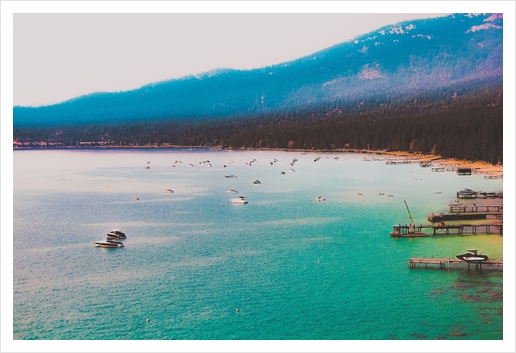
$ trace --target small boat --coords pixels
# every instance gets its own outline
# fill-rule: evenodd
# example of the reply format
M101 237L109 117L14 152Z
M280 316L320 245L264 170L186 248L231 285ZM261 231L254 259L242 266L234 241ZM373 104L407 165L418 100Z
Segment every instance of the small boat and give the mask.
M320 196L317 197L313 200L318 201L326 201L326 198L324 198Z
M244 196L240 196L237 198L230 199L230 202L236 204L247 204L248 202Z
M123 243L111 240L107 239L109 240L103 241L96 241L92 244L98 247L111 248L117 248L124 247L124 245Z
M252 183L255 184L260 184L262 183L258 180L256 180Z
M226 175L225 178L236 178L238 177L232 174L230 175Z
M167 189L166 191L165 189L165 193L173 193L175 192L171 189Z
M478 254L477 250L473 249L469 250L467 250L467 253L458 255L456 255L457 258L467 262L476 262L485 261L489 260L487 255L482 255Z
M116 239L125 239L127 238L126 234L119 230L113 230L107 233L106 232L106 237Z
M233 189L225 191L229 194L236 194L239 192L237 190Z
M145 169L150 169L150 167L151 166L147 165L146 164Z

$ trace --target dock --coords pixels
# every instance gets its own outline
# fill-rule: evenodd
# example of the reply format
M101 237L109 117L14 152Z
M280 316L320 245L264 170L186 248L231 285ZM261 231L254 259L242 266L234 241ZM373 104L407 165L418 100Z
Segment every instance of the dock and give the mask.
M449 213L434 213L428 214L427 219L431 222L436 222L460 220L486 219L489 217L493 217L499 219L503 218L503 204L491 205L468 205L452 203L449 208Z
M490 198L503 198L503 192L487 192L475 191L468 189L464 189L464 190L457 192L457 198L460 199L470 199L479 198L483 199Z
M445 269L449 270L456 269L470 270L473 266L475 270L486 270L503 271L503 261L496 260L492 260L477 262L469 262L457 259L443 258L424 258L410 257L408 264L409 268L440 269Z
M415 226L405 225L397 225L393 226L393 232L391 233L391 237L398 238L410 238L419 237L438 236L465 235L488 234L498 234L503 235L503 223L497 224L487 223L489 224L474 224L476 225L469 224L447 225L440 224L438 225L419 225Z
M389 165L407 164L415 164L420 162L417 160L389 160L384 164Z

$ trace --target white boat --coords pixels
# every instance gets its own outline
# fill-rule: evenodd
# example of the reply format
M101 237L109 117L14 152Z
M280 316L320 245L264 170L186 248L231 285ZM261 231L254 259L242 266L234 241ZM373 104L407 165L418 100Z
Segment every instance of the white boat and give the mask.
M464 261L469 262L476 262L485 261L489 260L487 255L482 255L478 254L477 250L473 249L469 250L467 250L467 253L458 255L456 257Z
M240 196L237 198L230 199L230 202L236 204L247 204L248 202L244 196Z
M233 189L225 191L229 194L236 194L239 192L237 190Z
M236 178L238 177L232 174L230 175L226 175L225 178Z
M126 234L119 230L113 230L105 234L107 238L118 239L125 239L127 238Z
M111 240L107 239L109 240L103 241L96 241L92 244L98 247L111 248L117 248L124 247L124 245L123 243Z
M318 201L326 201L326 198L324 198L320 196L317 197L313 200Z

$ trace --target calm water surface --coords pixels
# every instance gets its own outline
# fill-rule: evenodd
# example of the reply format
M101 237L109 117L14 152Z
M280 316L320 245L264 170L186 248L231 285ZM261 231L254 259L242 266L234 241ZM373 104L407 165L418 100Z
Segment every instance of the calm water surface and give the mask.
M394 224L410 222L403 200L407 201L416 222L426 224L427 213L445 211L457 192L465 187L483 191L502 191L502 180L485 180L482 175L460 176L450 172L434 173L415 164L387 165L382 161L362 161L361 154L330 154L244 151L162 150L14 151L14 327L14 338L25 340L116 339L139 340L263 340L339 340L502 339L502 272L420 270L407 268L409 256L452 257L473 247L493 258L503 259L501 235L479 235L395 240L388 235ZM92 246L92 242L104 239L104 233L117 228L128 234L124 249L103 249ZM231 205L228 189L236 189L250 201L245 205ZM324 202L313 201L319 195L328 199ZM231 173L238 178L224 178ZM163 192L171 187L173 194Z

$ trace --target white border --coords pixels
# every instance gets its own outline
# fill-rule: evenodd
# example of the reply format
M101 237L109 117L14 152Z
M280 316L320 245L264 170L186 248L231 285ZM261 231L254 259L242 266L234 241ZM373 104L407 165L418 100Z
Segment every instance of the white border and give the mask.
M514 335L514 272L514 256L514 240L515 234L514 219L506 219L504 246L506 252L504 278L504 341L300 341L177 341L172 342L146 341L13 341L12 336L13 313L12 304L12 245L13 224L12 181L13 160L11 143L12 139L13 36L13 13L20 13L198 13L379 13L434 13L440 11L444 13L485 12L504 13L504 93L506 97L504 104L504 190L505 194L504 207L509 215L515 215L514 194L515 177L514 160L515 145L514 102L515 93L514 84L515 3L511 1L478 1L468 2L458 1L448 2L420 1L382 2L372 1L356 2L332 1L316 2L312 1L250 2L232 1L156 2L71 2L67 1L41 2L11 2L1 1L1 166L1 216L1 250L2 266L1 289L1 351L26 352L30 351L55 352L121 351L128 352L151 351L162 352L171 351L196 352L200 351L223 352L252 352L271 351L292 352L337 351L430 352L438 351L471 352L512 352L516 350Z

